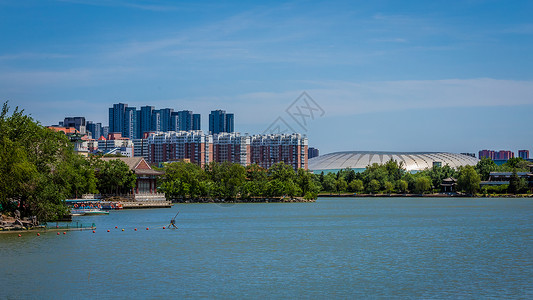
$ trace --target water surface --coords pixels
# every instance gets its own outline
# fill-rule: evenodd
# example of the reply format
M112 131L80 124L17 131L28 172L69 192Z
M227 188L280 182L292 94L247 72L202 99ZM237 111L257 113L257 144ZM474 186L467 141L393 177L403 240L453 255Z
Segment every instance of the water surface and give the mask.
M57 236L55 232L47 232L38 237L35 233L13 234L0 234L0 266L2 270L0 298L159 298L198 297L213 298L354 298L533 298L533 199L492 199L366 198L358 199L330 198L311 203L240 204L227 206L212 204L178 204L169 209L153 209L112 211L108 216L76 217L75 221L97 224L96 234L89 231L71 232ZM177 230L162 229L178 211Z

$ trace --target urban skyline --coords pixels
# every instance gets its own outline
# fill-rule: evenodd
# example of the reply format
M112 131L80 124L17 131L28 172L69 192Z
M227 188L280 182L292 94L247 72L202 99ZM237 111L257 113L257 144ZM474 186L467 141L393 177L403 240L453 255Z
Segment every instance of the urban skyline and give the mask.
M411 1L407 3L394 1L336 1L332 3L314 1L262 4L234 1L224 2L180 3L164 0L148 5L146 1L127 0L114 3L96 0L0 1L3 44L0 54L0 99L23 109L43 124L51 124L67 116L84 116L95 123L107 123L106 116L100 109L113 103L126 102L137 108L149 103L158 107L183 107L206 116L212 108L221 107L239 116L238 132L262 132L281 116L296 131L304 133L322 153L353 150L477 152L481 149L532 149L533 133L526 124L533 105L533 62L529 58L533 45L530 13L533 8L531 1ZM286 117L286 110L304 90L323 108L324 115L303 126ZM208 128L208 120L204 117L201 128Z

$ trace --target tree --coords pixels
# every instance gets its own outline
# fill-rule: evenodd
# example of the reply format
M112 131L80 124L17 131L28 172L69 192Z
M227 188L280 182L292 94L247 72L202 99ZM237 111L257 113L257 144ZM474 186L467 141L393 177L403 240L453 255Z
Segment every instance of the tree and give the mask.
M136 180L136 176L129 168L126 163L118 159L112 159L98 164L99 168L96 173L96 177L98 178L98 190L104 194L113 194L117 195L130 193L135 188Z
M485 181L489 179L490 172L492 172L496 171L497 167L493 160L489 159L491 158L482 157L475 167L476 172L480 175L481 180Z
M329 173L325 175L323 180L322 185L323 190L331 193L335 191L336 185L336 177L334 173Z
M415 193L420 194L422 194L430 190L431 188L431 181L428 177L424 176L420 176L415 179L414 188Z
M347 182L343 179L345 178L340 177L340 178L336 180L335 184L335 188L336 190L339 194L343 191L345 191L347 187Z
M52 221L67 214L68 210L64 200L71 195L73 185L79 186L79 180L70 180L67 187L61 184L60 170L67 167L67 161L74 148L67 137L62 133L55 132L40 125L17 107L10 116L7 101L3 106L0 115L0 204L3 209L18 209L23 217L35 215L42 221Z
M396 186L397 188L400 193L406 193L408 189L408 185L407 181L403 180L399 180L396 182Z
M301 192L300 196L306 196L306 194L308 198L314 199L320 190L320 188L314 179L315 175L302 169L298 169L296 175L296 182L298 185Z
M368 187L369 192L373 193L378 192L381 186L378 180L374 179L373 179L369 182Z
M459 177L457 181L457 185L459 189L465 192L470 195L474 195L479 188L479 185L481 180L474 167L469 165L467 165L459 168Z
M387 194L391 194L394 190L394 184L390 183L392 182L386 181L384 187Z
M348 187L351 192L360 192L365 189L362 181L358 179L355 179L351 182L350 182Z

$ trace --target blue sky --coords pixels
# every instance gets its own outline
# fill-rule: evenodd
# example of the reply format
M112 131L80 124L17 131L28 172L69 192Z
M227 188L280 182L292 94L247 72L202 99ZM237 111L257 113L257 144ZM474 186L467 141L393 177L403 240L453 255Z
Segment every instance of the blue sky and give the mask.
M311 145L319 148L322 153L346 150L422 151L476 152L482 149L533 149L533 132L531 128L533 101L533 2L477 0L453 1L303 1L282 2L221 1L47 0L0 1L0 100L24 109L44 125L55 124L66 116L84 116L88 119L107 124L107 108L120 101L133 106L153 105L159 108L189 109L202 114L202 128L206 129L209 110L222 109L235 113L236 130L245 133L261 133L280 116L292 128L308 135ZM324 112L300 127L285 111L304 90Z

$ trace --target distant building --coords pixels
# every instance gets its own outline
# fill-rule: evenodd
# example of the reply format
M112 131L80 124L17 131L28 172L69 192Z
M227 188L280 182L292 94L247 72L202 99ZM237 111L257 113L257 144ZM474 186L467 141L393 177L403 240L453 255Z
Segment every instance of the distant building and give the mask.
M138 138L138 116L137 111L135 107L126 107L125 112L124 122L122 130L120 131L124 137L132 139Z
M142 157L147 160L149 160L149 152L148 141L145 139L134 139L133 142L133 148L134 152L133 156L136 157Z
M181 111L178 111L177 114L178 119L177 120L177 124L176 131L182 131L201 130L200 125L200 114L195 114L194 115L192 111L185 110Z
M213 135L213 160L220 163L224 162L237 163L245 166L250 164L250 136L242 136L238 133L233 133L221 132L221 133Z
M507 150L499 150L501 151L497 152L496 159L503 160L509 160L510 158L514 158L514 152Z
M488 158L493 160L496 159L496 154L494 150L480 150L478 154L479 159L484 158Z
M146 132L148 132L152 131L152 126L151 128L152 120L152 114L154 110L154 106L144 106L140 108L139 119L139 133L138 138L142 138Z
M109 132L113 133L114 132L118 132L122 134L124 133L124 129L126 116L126 109L128 106L128 104L120 103L116 104L113 104L113 107L109 108Z
M101 135L102 137L102 124L100 123L94 123L91 121L87 121L86 124L86 129L88 133L90 133L91 138L96 139L98 139Z
M255 164L267 169L271 167L274 163L282 162L296 169L301 168L307 170L308 168L308 139L300 134L266 134L251 136L250 145L250 163Z
M482 181L480 184L481 187L486 186L494 186L509 185L511 181L511 177L513 176L513 172L489 172L489 181ZM516 172L516 175L521 179L525 179L528 183L528 187L530 191L533 191L533 172Z
M525 160L529 159L529 150L519 150L518 153L518 157L522 158L523 159L527 159Z
M311 147L309 147L308 150L308 158L310 159L316 157L320 156L319 155L319 149Z
M186 160L199 165L204 166L212 161L237 163L246 166L254 163L264 168L270 168L274 163L282 162L296 169L300 168L307 169L308 153L307 145L308 139L299 134L277 134L248 136L237 133L221 133L213 135L207 135L200 131L179 131L177 132L160 132L150 135L147 140L148 146L148 161L155 163L171 161Z
M77 129L81 135L87 134L86 133L86 122L85 117L65 117L63 123L63 127L67 127L67 128L71 127Z
M171 131L171 117L174 110L170 108L159 109L160 117L160 131L165 131L163 132L170 131Z
M110 133L107 139L103 136L98 139L98 152L105 154L119 154L123 155L127 157L133 157L134 151L134 146L132 140L122 137L120 133Z
M158 132L150 135L146 140L148 147L148 159L150 163L156 163L172 161L189 160L193 163L203 166L211 162L212 158L213 145L212 136L206 135L200 131L180 131L176 132Z
M101 133L100 137L101 135L102 136L107 137L110 131L109 130L109 126L102 126ZM99 137L94 137L94 139L98 139Z
M210 112L209 119L209 134L216 134L224 132L229 133L234 132L234 114L227 113L223 110L216 110Z
M162 131L161 115L161 111L159 110L154 110L152 111L151 120L151 131L155 132L159 132Z
M482 150L480 151L479 152L479 156L480 160L482 157L489 158L493 160L507 160L511 158L514 158L514 154L512 151L506 150L495 151L493 150Z

